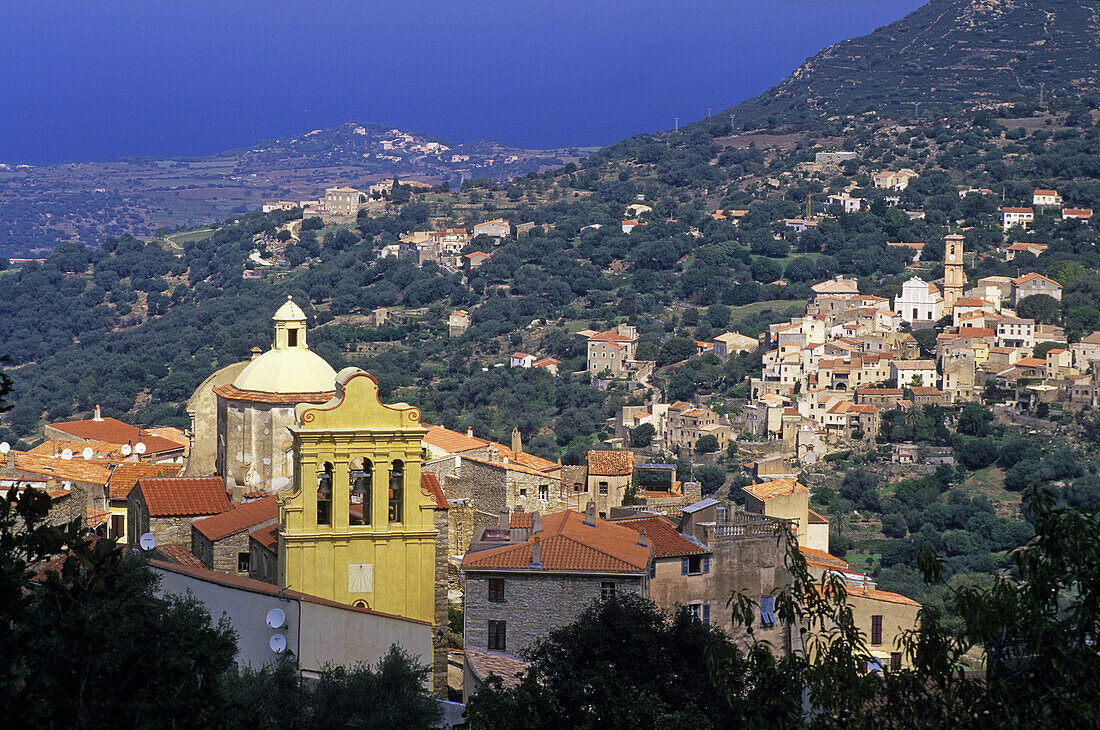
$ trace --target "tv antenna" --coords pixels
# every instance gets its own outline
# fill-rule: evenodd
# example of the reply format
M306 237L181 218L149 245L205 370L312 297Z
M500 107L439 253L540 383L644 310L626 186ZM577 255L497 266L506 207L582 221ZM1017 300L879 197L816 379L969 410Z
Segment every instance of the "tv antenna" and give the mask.
M919 116L919 107L922 102L918 101L912 102L914 109L914 120Z
M708 118L712 116L712 107L707 106L707 116Z

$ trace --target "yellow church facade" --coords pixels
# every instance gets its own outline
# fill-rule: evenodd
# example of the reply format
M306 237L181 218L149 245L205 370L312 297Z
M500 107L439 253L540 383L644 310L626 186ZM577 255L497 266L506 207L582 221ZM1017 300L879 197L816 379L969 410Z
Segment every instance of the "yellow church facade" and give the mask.
M436 529L433 523L436 500L420 488L421 440L428 430L421 425L419 409L402 403L387 406L379 400L377 380L359 368L347 368L337 375L335 396L322 406L303 403L296 407L295 422L291 427L294 470L292 488L279 496L279 584L308 594L431 623L435 622Z

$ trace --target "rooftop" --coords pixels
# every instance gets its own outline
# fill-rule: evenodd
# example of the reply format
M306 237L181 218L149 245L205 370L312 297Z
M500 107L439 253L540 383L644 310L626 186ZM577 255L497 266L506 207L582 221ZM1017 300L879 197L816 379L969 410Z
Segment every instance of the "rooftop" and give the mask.
M142 478L137 481L151 517L214 515L233 509L222 478L215 476L197 477Z
M255 527L265 522L277 520L278 516L278 505L274 496L269 496L258 500L237 505L233 509L193 522L192 527L209 540L215 541Z
M704 554L712 552L705 547L694 542L679 532L677 525L668 517L661 515L654 516L633 517L615 520L616 524L624 525L640 533L644 533L648 543L654 550L654 556L659 558L688 555Z
M779 496L785 496L793 494L797 492L806 492L807 488L796 480L791 478L784 478L770 481L752 484L743 488L744 491L760 499L767 499Z

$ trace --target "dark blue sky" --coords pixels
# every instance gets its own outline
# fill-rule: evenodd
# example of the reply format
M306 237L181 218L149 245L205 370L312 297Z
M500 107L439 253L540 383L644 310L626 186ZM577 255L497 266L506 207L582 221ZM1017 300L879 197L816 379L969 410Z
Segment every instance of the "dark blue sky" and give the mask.
M40 164L63 161L112 159L127 155L202 155L349 121L380 122L461 142L483 138L523 147L606 144L636 133L671 128L677 115L682 123L732 105L773 85L822 47L895 20L922 4L922 0L511 0L374 2L369 0L305 2L285 0L29 2L0 0L0 162Z

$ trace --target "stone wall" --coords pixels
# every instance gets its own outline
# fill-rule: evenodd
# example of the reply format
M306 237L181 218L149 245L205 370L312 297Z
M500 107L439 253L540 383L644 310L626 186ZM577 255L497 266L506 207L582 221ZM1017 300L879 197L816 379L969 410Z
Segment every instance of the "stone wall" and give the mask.
M278 571L277 555L250 538L249 542L250 550L250 564L249 577L268 583L276 584Z
M251 571L238 571L238 558L240 553L250 553L250 540L248 530L243 530L215 541L211 541L192 526L191 539L191 551L205 567L220 572L235 575L247 576Z
M449 576L449 527L448 510L436 509L434 513L434 525L438 533L436 537L435 564L435 624L432 641L433 649L433 669L432 686L434 696L441 699L448 699L448 652L449 644L447 636L449 624L449 602L448 598Z
M506 620L506 653L517 655L552 629L572 623L581 611L601 596L601 582L614 581L618 593L628 592L644 594L645 587L642 575L577 575L470 571L465 576L464 644L467 648L488 649L488 620ZM488 580L499 577L505 580L504 602L488 602Z
M293 474L293 466L291 457L292 437L287 427L294 423L294 406L231 401L217 395L217 473L232 477L239 485L276 491L288 485Z

